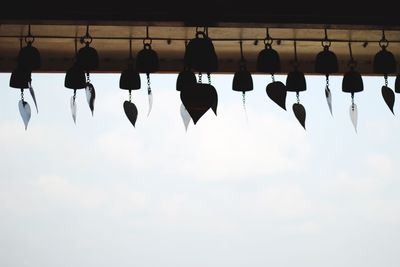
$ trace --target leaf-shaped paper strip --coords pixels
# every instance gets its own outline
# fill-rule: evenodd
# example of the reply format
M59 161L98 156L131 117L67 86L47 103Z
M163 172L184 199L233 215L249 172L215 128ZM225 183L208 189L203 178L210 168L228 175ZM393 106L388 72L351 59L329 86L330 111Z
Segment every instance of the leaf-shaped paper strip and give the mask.
M349 112L352 123L357 134L358 113L357 105L353 104L351 105L350 106Z
M34 102L37 113L38 113L38 107L36 98L34 90L31 83L29 83L29 90L31 95Z
M18 104L19 108L20 114L23 120L25 128L26 131L27 129L27 127L31 117L31 110L30 106L27 101L21 100L20 100Z
M181 104L180 111L181 117L185 127L186 132L187 131L189 124L191 120L191 117L189 113L183 104Z
M306 129L305 125L306 115L306 111L303 105L299 103L294 103L296 104L293 104L292 108L295 115L295 116L300 123L303 127L305 129Z
M286 98L287 94L286 87L282 82L278 81L277 82L273 82L268 84L266 88L267 95L268 95L271 100L272 100L277 104L283 109L286 110Z
M124 110L127 117L134 127L137 119L138 113L138 111L135 104L131 102L127 101L125 101L123 105Z
M152 91L148 91L148 95L149 109L148 108L147 118L150 114L152 109L153 103L153 96Z
M74 123L76 124L77 108L75 98L76 97L72 96L70 102L71 112Z
M394 114L394 110L393 109L395 100L395 96L393 90L386 86L382 86L381 92L385 102L393 114Z
M87 83L85 88L87 100L88 103L93 116L94 111L94 107L95 97L96 96L94 87L91 83Z
M332 105L332 97L330 89L327 86L325 89L325 94L327 102L331 115L333 116Z

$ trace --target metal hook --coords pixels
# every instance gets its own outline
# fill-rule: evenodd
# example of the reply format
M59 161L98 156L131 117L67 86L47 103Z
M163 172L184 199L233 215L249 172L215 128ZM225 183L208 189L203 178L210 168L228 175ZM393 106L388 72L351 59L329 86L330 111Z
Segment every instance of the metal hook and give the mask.
M272 42L273 44L273 39L271 37L269 33L269 29L267 26L266 31L266 36L264 40L264 44L267 46L271 46Z
M321 42L322 46L326 49L328 49L331 45L331 41L329 41L327 32L327 28L325 26L324 31L325 36L324 38Z
M385 30L382 30L382 37L380 41L379 42L379 46L383 49L387 48L389 44L389 43L385 36Z
M87 46L92 43L93 39L89 33L89 24L87 24L86 27L86 34L82 37L81 37L80 41L81 43L85 43Z
M31 33L31 26L32 25L28 24L28 33L25 37L25 41L27 44L31 44L33 43L35 39L34 37Z

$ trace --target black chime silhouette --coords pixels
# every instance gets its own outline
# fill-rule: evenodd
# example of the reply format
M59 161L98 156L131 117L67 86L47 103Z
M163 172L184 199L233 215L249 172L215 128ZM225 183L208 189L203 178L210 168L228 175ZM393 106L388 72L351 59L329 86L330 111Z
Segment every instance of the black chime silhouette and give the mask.
M266 32L266 37L264 40L265 48L258 54L257 61L257 69L259 72L270 73L272 78L272 82L268 84L266 88L266 92L270 99L280 106L282 109L286 110L286 98L287 92L286 87L283 83L279 81L275 81L274 74L281 70L280 58L278 52L272 48L273 40L269 34L269 30L267 27Z
M363 81L361 75L355 69L358 63L354 60L352 50L351 43L350 41L348 45L349 47L350 59L348 64L349 68L349 71L344 75L342 83L342 91L347 93L351 93L351 105L349 110L350 114L350 117L355 130L357 133L358 110L357 106L354 101L354 95L355 93L363 91L364 87L363 86Z
M208 37L208 30L206 26L203 32L196 27L196 34L195 38L190 40L185 49L184 63L187 68L199 71L199 80L192 86L190 86L181 91L180 96L183 104L193 120L194 124L211 108L216 116L217 114L218 96L215 88L211 84L211 72L214 72L218 70L218 60L212 40ZM202 72L207 73L208 80L208 84L202 84Z
M297 54L297 44L294 40L294 60L293 64L294 70L288 73L286 81L286 90L289 92L296 92L297 103L294 103L292 107L295 116L303 127L305 130L306 111L304 107L300 102L300 91L306 91L306 82L305 78L304 73L297 69L299 65Z
M31 25L28 25L28 33L24 38L26 45L25 47L22 47L22 37L20 40L20 50L18 54L17 65L16 69L12 73L10 79L10 87L20 89L21 91L21 99L18 104L20 114L23 120L24 124L26 130L31 117L31 109L29 103L25 101L24 94L24 90L28 88L34 102L37 113L38 113L38 107L35 93L32 84L32 80L31 75L32 71L41 68L41 58L39 50L32 45L34 43L35 39L31 32Z
M395 95L392 89L388 85L388 74L396 73L396 61L394 56L391 52L387 50L389 43L385 37L385 31L382 31L382 38L379 42L379 46L381 47L381 51L380 51L374 56L373 65L373 69L374 73L379 74L384 74L384 86L382 86L381 91L385 102L394 115L394 109Z
M321 43L324 50L317 54L315 62L315 71L326 76L325 94L327 102L331 115L333 115L332 106L332 95L329 87L329 75L338 72L338 61L336 55L331 51L329 49L331 45L331 41L328 38L327 33L327 29L325 29L325 38Z
M130 38L129 43L129 60L128 67L121 74L119 84L120 89L129 90L129 101L124 101L123 105L124 111L127 117L134 127L138 116L138 111L136 105L132 102L132 98L131 91L140 89L141 83L139 72L135 70L133 57L132 52L132 41Z
M184 68L178 75L176 85L176 90L180 92L186 89L191 90L191 87L195 86L197 82L197 80L194 72L190 70L190 69L186 64L184 61ZM191 117L184 105L183 102L180 107L180 111L181 117L185 127L186 132L187 131L189 124L191 120ZM185 44L185 48L186 50L187 43L186 41Z
M146 27L146 37L143 41L143 49L138 52L136 60L136 66L137 70L141 73L145 73L147 78L147 91L148 95L149 107L147 116L149 116L152 109L153 101L153 96L151 87L150 74L159 71L159 60L157 52L153 50L151 45L153 40L149 36L149 29L150 28Z
M74 41L75 53L75 61L70 69L67 70L64 82L64 85L66 88L73 89L73 94L70 101L70 105L72 117L75 124L76 124L77 111L76 98L76 91L80 89L85 89L87 85L87 83L84 69L83 68L77 61L77 57L78 53L77 48L77 39L76 37Z
M246 66L246 61L243 54L243 42L241 41L239 42L240 46L240 57L241 55L239 62L239 70L235 72L233 79L232 86L232 90L242 92L242 97L243 107L246 113L246 107L245 103L246 101L245 97L245 93L253 90L253 82L251 74L247 69Z
M87 100L88 104L93 116L94 111L95 93L95 89L93 85L90 80L90 72L98 68L99 62L99 57L96 49L90 46L93 40L89 33L89 24L86 28L86 33L81 39L81 43L85 43L85 46L79 49L76 59L78 66L84 70L86 74L86 84L85 88Z

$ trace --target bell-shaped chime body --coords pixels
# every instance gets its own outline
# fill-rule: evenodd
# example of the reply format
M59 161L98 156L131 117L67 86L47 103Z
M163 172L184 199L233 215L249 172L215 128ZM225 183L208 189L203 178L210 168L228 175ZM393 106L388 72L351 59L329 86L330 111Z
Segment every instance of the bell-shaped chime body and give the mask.
M208 72L206 73L214 72L218 70L218 58L213 44L211 39L203 32L196 32L196 38L190 40L186 48L184 57L185 65L189 68L201 72Z
M20 89L25 89L29 88L29 84L31 80L31 71L27 69L20 66L18 66L11 74L10 81L9 83L10 87Z
M305 78L304 73L296 69L288 73L286 81L286 90L291 92L295 92L306 91L306 82Z
M120 89L129 90L136 90L140 89L141 85L141 82L139 72L135 70L133 64L129 64L127 69L124 70L121 74L119 84Z
M178 75L177 81L176 84L176 90L178 91L182 91L186 89L194 86L197 82L195 74L192 71L188 70L182 70Z
M235 91L245 92L254 90L253 89L253 82L251 74L244 66L241 66L239 70L236 72L235 72L233 80L232 89Z
M141 73L153 73L158 71L159 69L159 61L158 54L152 48L150 44L146 43L141 51L138 52L136 60L136 69Z
M270 44L266 44L265 49L259 52L257 60L257 69L259 72L272 73L276 73L280 71L281 69L280 58L278 52L272 48Z
M323 50L317 54L315 62L315 70L317 73L326 74L337 73L338 71L338 61L336 55L331 51L330 51L328 46L325 46Z
M35 70L40 68L41 66L41 58L39 50L33 46L32 47L32 42L28 42L27 44L28 45L20 49L18 56L18 65L29 70Z
M396 71L396 61L394 56L391 52L387 50L385 46L383 46L381 51L380 51L374 56L373 63L373 69L374 73L379 74L387 75L388 74L397 72Z
M354 70L355 69L350 69L344 76L342 82L342 91L348 93L355 93L363 91L364 88L361 74Z
M79 89L84 89L86 86L86 79L84 70L76 63L74 63L74 64L71 68L67 70L64 82L64 86L67 88L76 90Z
M89 43L85 43L87 44L79 50L77 56L77 63L84 71L88 72L98 68L99 62L99 57L97 52L95 48L89 46Z

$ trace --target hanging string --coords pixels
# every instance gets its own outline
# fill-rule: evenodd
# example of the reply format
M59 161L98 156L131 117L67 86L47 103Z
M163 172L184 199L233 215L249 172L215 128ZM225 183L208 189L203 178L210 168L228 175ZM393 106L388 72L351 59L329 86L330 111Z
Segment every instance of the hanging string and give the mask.
M208 83L211 84L211 76L209 72L207 74L208 79Z
M21 99L23 103L24 101L24 91L21 87Z
M199 83L202 83L202 72L199 72L199 79L198 77Z
M132 52L132 39L129 39L129 59L132 60L133 59Z
M146 73L147 81L147 83L148 95L152 94L151 93L151 87L150 78L150 74L148 73Z
M351 92L351 103L352 111L354 111L355 107L354 96L354 92Z
M129 91L129 102L131 102L132 98L132 93L130 89Z
M300 102L300 95L298 90L296 93L297 104L301 103Z

